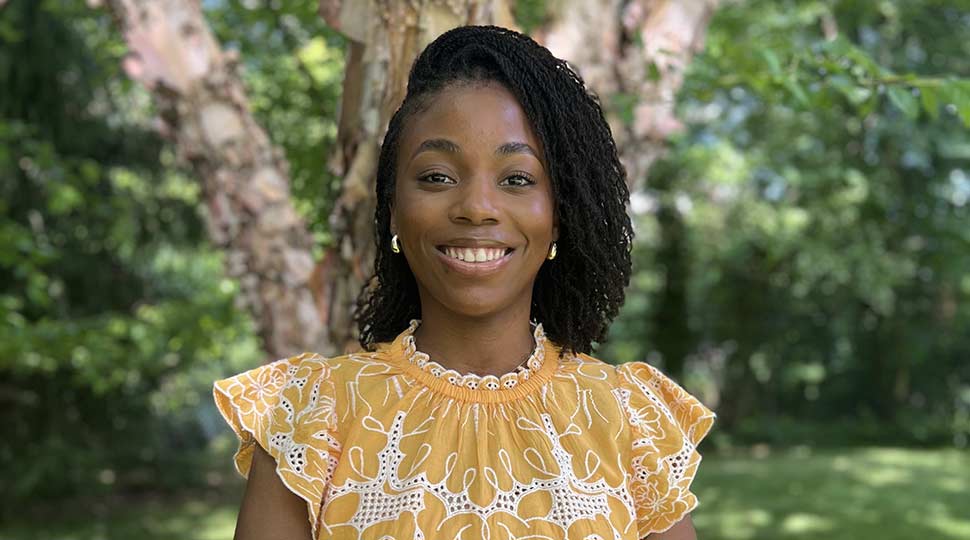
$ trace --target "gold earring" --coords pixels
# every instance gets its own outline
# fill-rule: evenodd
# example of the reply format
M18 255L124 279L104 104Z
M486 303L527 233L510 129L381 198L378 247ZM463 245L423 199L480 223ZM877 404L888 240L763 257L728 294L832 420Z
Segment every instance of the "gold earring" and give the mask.
M548 254L547 257L548 260L552 260L556 258L557 252L557 246L556 242L553 242L551 246Z
M396 234L392 236L391 241L391 249L393 253L399 253L401 252L398 239L398 234L397 236Z

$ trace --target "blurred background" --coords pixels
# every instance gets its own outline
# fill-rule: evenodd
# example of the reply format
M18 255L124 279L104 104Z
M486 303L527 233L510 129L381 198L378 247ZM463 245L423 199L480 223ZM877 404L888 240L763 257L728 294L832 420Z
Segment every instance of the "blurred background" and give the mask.
M629 169L636 231L635 272L622 313L595 354L611 363L645 360L662 368L720 414L693 488L702 502L693 515L701 539L970 539L970 1L589 1L485 1L492 11L470 21L514 24L575 64L601 99ZM0 0L0 426L0 539L230 539L243 486L230 461L236 444L211 403L211 381L306 347L332 352L350 342L347 304L372 256L368 195L351 196L367 168L414 52L432 34L459 23L435 18L446 3L248 0L154 1ZM237 115L216 124L228 139L205 138L207 104L221 100ZM151 17L187 32L175 38L152 27ZM262 167L273 174L262 185L239 172ZM306 306L321 316L307 328ZM264 214L285 226L259 225Z

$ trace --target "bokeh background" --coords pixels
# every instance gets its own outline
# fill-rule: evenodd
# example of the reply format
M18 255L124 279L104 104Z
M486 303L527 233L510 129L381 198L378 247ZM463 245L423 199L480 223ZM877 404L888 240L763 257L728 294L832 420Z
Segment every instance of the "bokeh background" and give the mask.
M693 515L701 539L970 540L970 2L928 0L722 1L706 24L706 40L688 64L674 104L677 124L631 198L636 227L635 272L623 311L596 355L611 362L646 360L666 370L720 414L694 485L702 504ZM230 464L235 444L211 402L211 381L267 362L269 350L243 297L239 280L226 274L225 252L209 238L203 183L160 130L153 94L122 71L128 47L109 9L66 0L0 0L0 539L230 539L243 486ZM223 48L236 51L250 111L288 160L290 194L320 256L335 242L330 217L342 184L332 165L349 43L306 1L206 0L202 4L207 23ZM537 35L561 14L559 1L510 1L519 28ZM617 91L601 98L613 120L635 125L639 95Z

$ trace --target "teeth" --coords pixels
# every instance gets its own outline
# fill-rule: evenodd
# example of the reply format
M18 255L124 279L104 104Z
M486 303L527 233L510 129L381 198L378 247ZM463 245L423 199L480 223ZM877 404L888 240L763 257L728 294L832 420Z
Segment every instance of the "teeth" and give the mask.
M444 248L445 254L456 259L468 262L486 262L498 259L505 255L505 249L501 248L462 248L449 246Z

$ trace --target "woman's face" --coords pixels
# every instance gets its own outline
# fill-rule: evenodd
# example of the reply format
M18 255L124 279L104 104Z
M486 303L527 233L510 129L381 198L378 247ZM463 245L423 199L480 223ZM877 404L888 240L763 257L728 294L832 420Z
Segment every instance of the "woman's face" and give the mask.
M498 83L469 83L450 86L431 98L430 106L410 118L403 132L397 158L395 195L392 204L391 227L417 280L424 315L436 308L462 315L478 317L494 315L508 309L530 311L533 282L558 234L551 182L542 158L542 148L515 96Z

